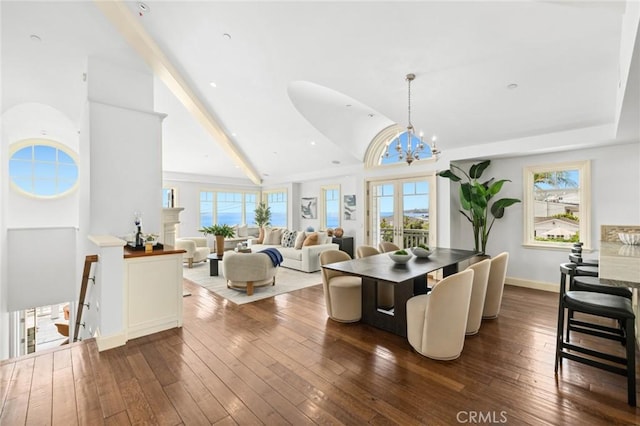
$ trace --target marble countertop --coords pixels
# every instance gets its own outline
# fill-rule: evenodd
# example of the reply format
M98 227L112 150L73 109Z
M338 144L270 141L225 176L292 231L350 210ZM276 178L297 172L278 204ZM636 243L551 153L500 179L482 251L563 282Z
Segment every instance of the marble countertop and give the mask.
M609 280L619 282L613 285L629 284L629 287L640 287L640 246L636 245L627 245L622 243L601 241L600 245L599 262L599 275L602 280Z

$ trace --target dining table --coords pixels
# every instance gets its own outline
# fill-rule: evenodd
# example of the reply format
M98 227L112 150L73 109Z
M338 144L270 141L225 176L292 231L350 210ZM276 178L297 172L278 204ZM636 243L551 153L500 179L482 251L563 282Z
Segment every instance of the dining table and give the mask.
M429 257L418 257L414 256L405 264L396 263L386 253L323 265L323 268L362 278L362 322L398 335L407 337L406 301L415 295L424 294L429 291L427 284L427 274L442 269L444 277L458 272L458 264L479 254L477 251L435 247ZM393 309L384 309L380 307L377 298L377 288L384 283L393 286L394 304Z

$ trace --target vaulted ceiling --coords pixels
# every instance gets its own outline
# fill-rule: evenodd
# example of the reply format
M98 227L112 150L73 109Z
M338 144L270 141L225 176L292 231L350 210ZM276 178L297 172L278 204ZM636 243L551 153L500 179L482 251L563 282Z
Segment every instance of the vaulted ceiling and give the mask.
M168 114L163 127L164 172L189 173L258 182L302 180L312 172L338 173L341 168L362 165L367 147L376 134L392 124L407 125L407 72L417 76L412 85L412 122L428 136L437 133L440 149L464 151L467 147L577 129L624 123L625 130L612 133L608 142L638 141L638 98L637 31L637 2L614 1L596 2L530 1L513 2L451 1L409 2L350 2L336 1L258 2L174 1L116 2L118 13L92 2L2 2L2 111L21 102L43 102L54 106L79 123L82 109L82 78L88 56L100 57L127 68L150 70L149 57L161 53L167 68L178 76L185 91L194 97L206 116L202 118L176 96L176 88L158 76L155 86L155 109ZM619 84L626 83L631 68L629 89L621 103ZM148 37L145 42L136 41L126 34L136 31ZM629 63L629 48L636 43L635 65Z

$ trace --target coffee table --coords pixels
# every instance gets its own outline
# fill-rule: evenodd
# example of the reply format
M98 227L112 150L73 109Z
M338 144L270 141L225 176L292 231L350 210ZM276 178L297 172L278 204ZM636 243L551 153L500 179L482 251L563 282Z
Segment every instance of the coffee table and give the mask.
M218 254L216 253L212 253L206 257L209 261L210 267L210 276L218 276L219 274L218 262L223 260L223 256L218 256Z

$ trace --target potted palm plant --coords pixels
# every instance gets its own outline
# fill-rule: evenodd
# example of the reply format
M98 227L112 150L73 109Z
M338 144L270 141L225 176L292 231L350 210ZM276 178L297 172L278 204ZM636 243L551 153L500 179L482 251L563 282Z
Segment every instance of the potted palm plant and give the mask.
M271 214L270 207L267 206L265 202L260 202L254 211L255 215L254 218L254 222L259 226L259 232L258 243L262 243L264 236L264 226L270 225Z
M234 229L230 226L225 224L221 225L214 224L214 225L203 227L200 231L205 235L210 234L215 236L216 244L216 253L218 256L222 256L224 252L224 239L234 237L235 233Z
M504 217L505 209L521 200L512 198L493 199L499 192L505 182L511 182L507 179L497 180L493 178L483 182L479 181L484 171L490 164L490 159L471 166L468 173L452 164L450 169L439 172L438 176L450 179L453 182L460 182L460 203L462 208L460 211L472 225L474 234L475 250L485 255L487 241L495 220ZM459 172L465 180L456 174L453 170Z

